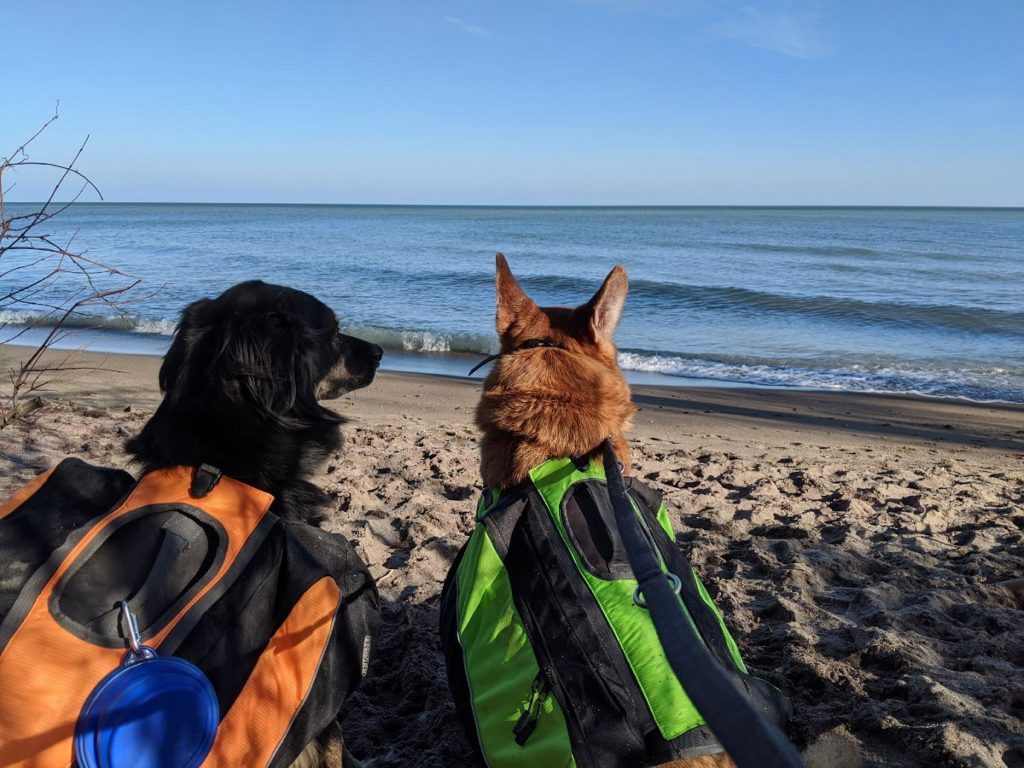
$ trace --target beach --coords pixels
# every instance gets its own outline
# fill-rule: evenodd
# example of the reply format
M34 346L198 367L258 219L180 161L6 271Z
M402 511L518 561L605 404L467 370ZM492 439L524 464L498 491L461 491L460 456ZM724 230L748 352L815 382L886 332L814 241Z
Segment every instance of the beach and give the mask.
M793 702L792 737L799 747L831 741L860 751L865 765L898 768L945 766L1005 768L1024 765L1024 593L1004 583L1024 576L1024 405L898 395L760 388L667 388L635 386L636 424L629 436L635 474L663 493L680 545L717 601L751 671L784 689ZM382 371L373 385L328 404L346 417L343 448L311 478L331 495L334 504L325 527L351 539L378 581L386 624L367 679L343 712L347 744L368 768L467 766L474 764L452 708L437 632L439 594L449 566L471 530L480 487L474 412L481 380ZM66 457L132 469L122 443L139 429L159 402L157 357L82 354L74 365L85 368L52 385L47 405L28 421L0 430L0 498ZM28 350L0 345L0 369L5 371Z

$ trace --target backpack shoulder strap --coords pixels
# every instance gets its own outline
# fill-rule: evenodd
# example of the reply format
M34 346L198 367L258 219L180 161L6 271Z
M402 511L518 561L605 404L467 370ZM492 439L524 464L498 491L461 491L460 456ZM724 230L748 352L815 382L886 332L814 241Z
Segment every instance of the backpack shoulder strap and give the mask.
M93 466L76 458L68 458L19 490L0 509L0 622L6 616L26 581L66 540L71 533L110 510L130 491L136 481L130 474L121 470Z
M19 515L31 514L31 509L43 509L73 505L78 508L78 517L83 520L107 511L128 491L135 481L130 474L122 470L91 465L77 458L72 457L45 471L13 493L6 502L0 505L0 521L19 513Z

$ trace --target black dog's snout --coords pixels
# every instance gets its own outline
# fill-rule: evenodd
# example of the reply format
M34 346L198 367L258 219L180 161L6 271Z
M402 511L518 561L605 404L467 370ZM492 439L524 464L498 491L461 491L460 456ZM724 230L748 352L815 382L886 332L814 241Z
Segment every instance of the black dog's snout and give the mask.
M376 363L380 363L384 354L384 349L378 344L370 343L371 352L376 362Z

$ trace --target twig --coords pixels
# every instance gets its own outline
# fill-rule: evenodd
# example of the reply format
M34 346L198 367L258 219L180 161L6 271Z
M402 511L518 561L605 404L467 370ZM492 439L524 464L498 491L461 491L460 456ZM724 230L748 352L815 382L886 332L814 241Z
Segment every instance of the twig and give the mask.
M0 415L0 429L4 428L15 421L24 418L34 411L44 406L45 402L41 397L36 396L29 400L19 403L12 409L8 412Z

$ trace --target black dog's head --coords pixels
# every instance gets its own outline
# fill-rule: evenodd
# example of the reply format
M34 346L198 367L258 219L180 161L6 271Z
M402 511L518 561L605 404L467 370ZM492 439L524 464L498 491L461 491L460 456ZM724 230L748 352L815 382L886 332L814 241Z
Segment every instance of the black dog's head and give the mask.
M233 286L217 298L197 300L186 309L158 376L164 400L140 434L128 442L127 448L149 469L163 466L213 464L231 476L276 495L275 507L289 515L308 518L316 514L302 507L318 506L323 495L304 479L314 462L341 444L337 428L343 418L320 403L371 383L384 351L377 345L340 333L336 314L316 298L302 291L252 280Z
M338 319L333 311L308 293L255 280L233 286L216 299L202 299L188 306L160 371L160 387L169 401L175 402L194 397L205 397L223 401L233 410L239 407L269 421L292 427L304 427L322 419L337 421L341 418L318 403L370 384L384 351L377 345L340 333Z

